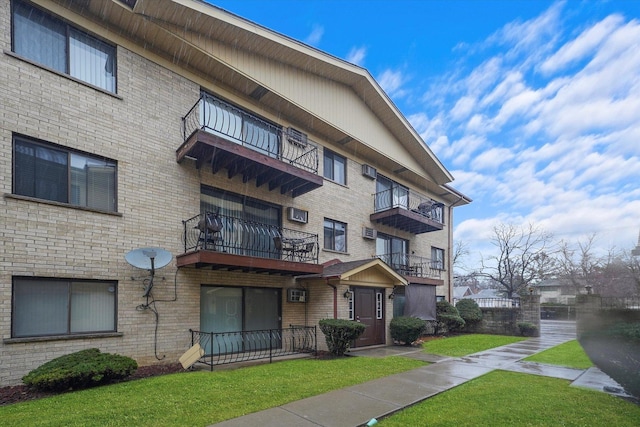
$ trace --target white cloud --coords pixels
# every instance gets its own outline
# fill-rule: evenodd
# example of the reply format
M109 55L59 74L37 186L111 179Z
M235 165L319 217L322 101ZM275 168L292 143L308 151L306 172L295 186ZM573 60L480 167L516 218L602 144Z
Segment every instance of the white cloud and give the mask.
M348 54L346 58L347 61L352 63L356 65L363 66L367 51L366 47L358 47L360 48L353 47Z
M324 34L324 27L320 25L314 23L311 33L306 37L305 42L306 43L313 46L318 46Z
M402 86L404 82L404 77L401 71L394 71L387 69L377 78L378 81L383 90L391 97L400 97L404 95L404 91L402 90Z
M582 59L590 55L592 51L598 47L603 41L615 28L619 26L623 18L618 15L613 15L606 18L602 21L584 31L580 36L564 45L541 65L540 69L546 73L556 72L564 67Z
M498 170L504 163L508 163L513 159L514 155L509 149L497 147L493 147L474 157L470 164L472 169L475 170L483 169L493 171Z

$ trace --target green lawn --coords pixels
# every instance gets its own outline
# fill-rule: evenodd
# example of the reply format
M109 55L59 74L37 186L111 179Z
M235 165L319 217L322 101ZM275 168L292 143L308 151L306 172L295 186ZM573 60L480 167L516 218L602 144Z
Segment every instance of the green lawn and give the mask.
M594 365L593 364L576 339L549 349L526 358L525 361L556 365L580 369L586 369Z
M423 348L425 352L433 354L446 356L459 357L478 352L528 339L524 337L519 337L483 334L466 334L453 337L436 339L423 343Z
M203 426L340 388L423 366L423 362L401 357L375 358L350 357L328 360L300 359L237 369L213 372L203 371L175 374L122 383L60 395L34 401L0 407L0 425L17 426Z
M406 409L380 422L381 427L427 426L431 427L444 426L462 427L467 426L595 426L637 427L640 423L640 407L628 402L601 392L578 388L569 386L570 381L526 374L501 371L493 371L483 376L443 393L430 398L421 403Z
M601 392L569 386L570 381L533 375L494 370L488 374L426 400L379 422L381 427L406 426L505 426L509 425L544 426L594 426L609 425L619 427L640 425L640 407L628 402ZM530 357L524 360L585 369L592 364L577 341L570 341ZM452 347L451 355L479 351L477 346L471 349L466 342L472 337L461 336L446 340L447 349ZM460 343L460 348L455 348L455 342ZM441 340L432 342L440 345ZM481 338L489 340L494 338Z

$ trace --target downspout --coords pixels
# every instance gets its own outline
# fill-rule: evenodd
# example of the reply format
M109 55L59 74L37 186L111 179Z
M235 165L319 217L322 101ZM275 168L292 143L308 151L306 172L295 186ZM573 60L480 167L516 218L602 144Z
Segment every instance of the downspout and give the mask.
M450 229L449 236L449 253L447 257L447 261L448 281L448 301L453 304L452 295L453 285L452 256L451 251L453 248L453 207L464 198L459 196L458 199L449 206L448 220Z
M331 287L333 288L333 318L337 320L337 314L338 310L337 305L337 287L334 285L329 283L329 278L326 278L326 284Z

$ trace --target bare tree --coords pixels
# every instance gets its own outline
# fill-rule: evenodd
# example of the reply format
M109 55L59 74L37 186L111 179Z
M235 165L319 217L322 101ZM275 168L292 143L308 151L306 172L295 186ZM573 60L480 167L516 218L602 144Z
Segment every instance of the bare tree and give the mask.
M461 241L456 241L454 244L453 253L453 258L452 260L454 268L455 267L461 268L462 259L469 254L469 250L468 246L465 242Z
M494 227L494 235L490 241L497 249L497 255L491 255L487 259L481 258L481 274L500 285L507 297L511 298L515 295L524 294L529 286L547 277L554 268L554 259L548 253L552 238L551 234L532 224L527 226L519 227L512 224L501 224Z
M602 268L605 262L601 257L597 257L593 252L593 248L596 240L596 234L594 233L587 237L585 241L579 241L575 248L565 241L561 241L559 245L558 256L556 257L557 273L561 283L571 288L578 294L588 285L595 289L601 277Z

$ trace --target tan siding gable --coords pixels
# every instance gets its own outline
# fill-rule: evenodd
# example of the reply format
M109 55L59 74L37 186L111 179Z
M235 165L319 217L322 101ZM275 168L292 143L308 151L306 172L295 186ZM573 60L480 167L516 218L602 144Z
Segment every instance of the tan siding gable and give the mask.
M212 52L223 63L243 74L296 105L309 112L314 116L351 135L378 153L382 153L411 170L426 175L424 168L399 142L365 103L350 87L314 73L313 70L302 70L237 48L211 39L205 39L199 34L184 34L185 38L205 51Z

